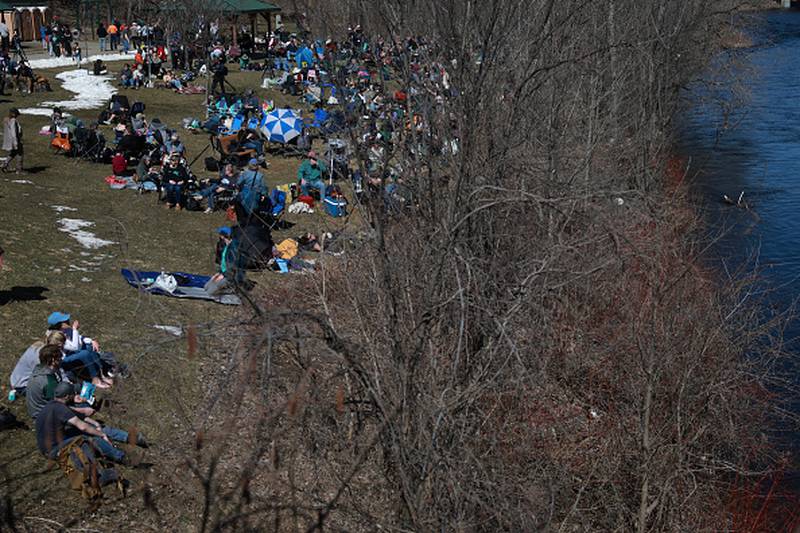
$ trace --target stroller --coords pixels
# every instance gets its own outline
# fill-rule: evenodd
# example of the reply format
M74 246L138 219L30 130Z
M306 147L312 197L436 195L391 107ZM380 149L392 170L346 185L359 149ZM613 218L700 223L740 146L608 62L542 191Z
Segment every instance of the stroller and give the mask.
M104 136L98 130L82 127L75 129L73 137L73 156L89 161L96 162L103 162L106 144Z
M147 138L142 135L125 135L120 140L116 148L123 153L130 161L137 160L146 153L147 147Z
M112 95L112 97L108 107L109 119L112 123L127 123L130 119L130 111L131 107L127 96L119 94Z

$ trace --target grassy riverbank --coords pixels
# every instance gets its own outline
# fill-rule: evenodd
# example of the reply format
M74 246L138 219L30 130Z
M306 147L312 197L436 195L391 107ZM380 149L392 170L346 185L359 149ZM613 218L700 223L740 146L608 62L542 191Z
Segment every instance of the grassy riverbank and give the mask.
M20 120L24 131L28 174L0 174L0 242L6 250L7 267L0 275L0 316L4 324L0 353L0 374L5 391L11 370L25 348L43 335L47 315L56 309L68 312L81 321L83 333L99 340L103 348L112 351L131 366L133 377L119 382L107 396L114 402L100 417L113 425L140 427L155 444L147 454L154 467L126 473L140 490L144 478L157 478L175 443L183 445L192 433L192 410L214 369L204 366L205 354L226 341L209 334L201 339L199 357L187 359L185 341L153 326L219 325L236 318L238 309L205 302L177 300L140 294L126 285L118 270L124 268L212 273L216 227L226 224L224 213L176 212L164 209L154 195L111 190L102 179L110 173L110 167L52 154L48 138L36 134L48 121L47 117L23 115ZM67 488L62 472L50 469L37 451L33 431L0 432L0 491L19 516L36 516L64 521L82 514L86 502ZM179 128L183 117L203 117L203 95L185 96L165 90L146 89L126 92L131 102L141 100L147 105L147 119L159 118L171 127ZM295 227L275 233L275 241L307 230L335 229L345 223L320 213L286 217ZM54 82L54 93L25 96L15 93L0 100L0 114L5 117L10 107L32 107L41 102L73 97ZM89 249L61 230L59 220L67 218L92 223L83 229L112 244ZM270 186L293 181L300 159L269 158L271 166L265 173ZM191 159L207 146L209 137L180 131ZM258 291L267 291L286 280L275 273L253 274ZM236 87L258 87L260 74L234 72L229 79ZM27 420L23 399L8 406L22 421ZM259 94L285 104L295 103L276 93L259 90ZM98 109L75 113L87 122L97 119ZM124 505L133 514L142 498L129 498ZM194 166L195 173L204 176L202 156ZM42 71L51 81L58 71ZM121 63L109 64L112 72L121 67ZM98 512L120 512L111 506ZM114 137L107 127L106 137Z

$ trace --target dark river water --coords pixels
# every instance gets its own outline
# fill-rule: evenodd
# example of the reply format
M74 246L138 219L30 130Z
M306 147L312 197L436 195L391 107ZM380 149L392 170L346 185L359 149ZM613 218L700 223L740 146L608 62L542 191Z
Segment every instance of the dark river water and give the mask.
M760 302L765 315L791 317L784 332L785 348L800 356L800 305L788 312L800 297L800 10L778 10L760 14L752 31L753 47L727 53L716 59L702 81L694 84L686 93L687 108L679 119L680 151L690 162L690 184L706 216L710 233L721 235L711 254L713 265L721 275L738 267L760 274L753 300ZM784 481L800 496L800 431L790 424L779 422L770 431L781 448L791 450L794 460ZM800 416L800 401L784 387L776 392L788 402L790 411ZM743 191L749 210L727 205L721 201L724 194L736 201ZM800 374L789 380L800 390Z
M725 54L716 61L703 82L693 85L686 95L690 105L680 120L681 153L689 158L693 172L691 183L695 193L700 197L712 229L725 229L714 254L729 267L748 265L761 271L763 295L775 310L786 310L800 295L800 10L777 10L758 15L753 32L754 47ZM800 353L800 318L792 320L786 334L792 349ZM724 194L736 200L742 192L751 210L737 209L721 202Z

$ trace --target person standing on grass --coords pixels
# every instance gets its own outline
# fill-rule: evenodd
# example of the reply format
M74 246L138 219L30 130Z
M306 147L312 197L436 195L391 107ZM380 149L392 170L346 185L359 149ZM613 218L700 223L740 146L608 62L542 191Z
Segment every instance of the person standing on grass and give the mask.
M252 216L257 210L269 193L264 181L264 176L259 170L259 161L254 158L249 160L247 169L241 173L237 182L237 186L239 190L238 201L248 217Z
M123 28L121 32L121 43L122 49L124 54L128 54L131 46L130 29L129 27L123 25Z
M6 53L9 51L10 39L10 31L5 21L5 16L0 14L0 46L2 47L2 51Z
M107 42L108 32L104 24L101 22L98 26L96 33L98 37L99 43L99 48L101 52L105 51Z
M107 32L110 43L110 50L116 50L118 41L118 29L117 25L112 21L107 28Z
M2 149L9 152L7 159L0 169L3 172L15 171L17 173L23 172L23 152L22 129L18 121L19 111L17 108L11 108L8 115L4 123L4 129ZM20 162L14 168L10 168L11 163L18 157Z

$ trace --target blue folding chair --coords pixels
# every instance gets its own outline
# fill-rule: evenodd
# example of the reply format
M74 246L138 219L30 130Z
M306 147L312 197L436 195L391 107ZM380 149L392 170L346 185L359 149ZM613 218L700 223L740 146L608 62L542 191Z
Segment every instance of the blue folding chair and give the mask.
M233 133L237 132L242 128L244 121L245 116L241 114L237 114L234 118L229 129L228 128L228 133Z
M272 222L270 226L271 229L275 229L279 224L286 209L287 194L283 191L278 189L273 189L270 194Z

